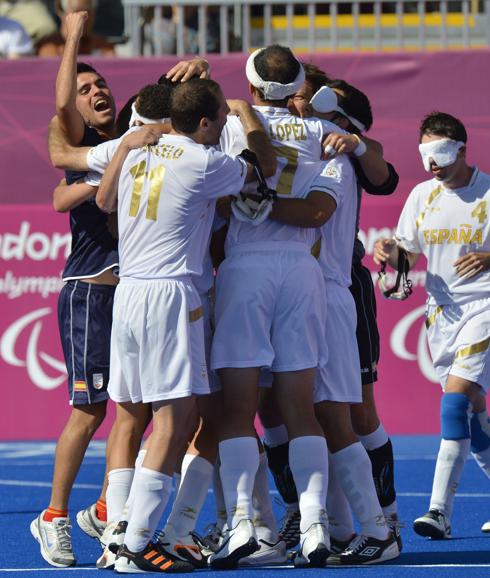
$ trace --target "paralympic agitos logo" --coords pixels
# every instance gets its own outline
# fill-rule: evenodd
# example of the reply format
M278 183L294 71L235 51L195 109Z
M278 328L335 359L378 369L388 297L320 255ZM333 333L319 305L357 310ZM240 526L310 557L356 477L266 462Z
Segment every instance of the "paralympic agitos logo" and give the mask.
M425 304L411 311L399 320L393 329L390 336L390 345L393 352L398 358L410 361L417 361L420 371L427 380L437 383L439 381L435 372L429 352L425 327L423 321L424 317ZM414 352L409 351L407 343L408 335L414 325L419 323L420 318L422 318L422 322L420 322L420 330L418 335L416 351Z
M29 378L35 386L43 390L52 390L60 386L66 380L66 369L63 362L40 350L41 337L44 318L52 314L52 308L45 307L33 311L24 315L12 323L4 332L0 340L0 358L8 364L17 367L25 367ZM28 332L27 343L23 354L18 352L18 345L19 339ZM52 369L55 376L48 375L43 367L43 364Z

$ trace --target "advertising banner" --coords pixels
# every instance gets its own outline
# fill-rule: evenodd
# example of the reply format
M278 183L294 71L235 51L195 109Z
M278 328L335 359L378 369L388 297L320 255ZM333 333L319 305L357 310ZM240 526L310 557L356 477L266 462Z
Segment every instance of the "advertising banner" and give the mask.
M51 207L51 194L63 174L51 166L47 152L47 126L54 113L54 86L59 60L0 61L2 88L0 98L0 366L3 418L0 422L0 440L57 438L69 414L66 375L57 327L57 296L61 286L60 275L70 248L68 215L57 215ZM426 179L417 150L419 122L424 115L436 109L460 116L469 132L468 156L471 161L488 173L487 146L490 123L488 103L489 77L483 74L490 62L490 51L482 50L421 54L304 55L303 60L316 63L333 77L343 77L367 93L372 103L375 122L369 135L383 143L386 158L394 164L400 176L400 184L395 194L387 198L364 196L361 217L361 235L367 250L365 262L376 278L376 269L371 259L372 249L377 238L391 235L407 195L416 183ZM404 302L385 300L377 290L381 353L376 398L385 427L393 434L438 432L440 387L436 382L427 347L423 322L425 294L423 264L410 274L415 288L412 297ZM86 59L105 76L114 94L119 107L144 85L155 81L175 63L176 58L121 60ZM226 97L248 98L244 68L246 55L210 56L213 76L222 86ZM106 436L109 426L107 422L98 433L98 437Z

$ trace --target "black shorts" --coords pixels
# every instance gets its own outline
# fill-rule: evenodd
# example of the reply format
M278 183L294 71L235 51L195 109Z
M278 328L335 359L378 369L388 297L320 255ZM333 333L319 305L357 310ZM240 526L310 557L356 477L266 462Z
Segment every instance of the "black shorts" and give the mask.
M110 343L112 320L112 312L115 287L69 280L61 290L58 303L58 320L63 351L68 374L68 385L70 404L79 405L97 403L108 399L107 389L109 377Z
M376 318L377 313L374 287L370 271L361 263L353 264L351 275L352 275L352 284L350 289L355 301L357 313L357 325L356 332L361 368L361 374L362 384L364 385L376 382L378 378L377 373L377 366L379 361L380 349L380 341Z

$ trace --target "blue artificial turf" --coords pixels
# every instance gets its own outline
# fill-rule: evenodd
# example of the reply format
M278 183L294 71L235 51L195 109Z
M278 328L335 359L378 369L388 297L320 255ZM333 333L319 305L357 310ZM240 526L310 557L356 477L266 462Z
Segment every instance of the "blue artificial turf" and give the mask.
M427 541L414 534L411 528L412 520L427 510L439 438L423 436L400 436L393 439L396 462L396 481L400 515L406 526L402 531L404 549L400 558L387 564L360 568L305 569L301 570L290 568L243 569L224 572L198 571L210 578L234 576L238 573L244 578L280 578L293 572L296 578L311 577L332 572L351 578L380 577L407 578L472 577L490 578L490 536L480 533L480 525L490 518L490 484L473 460L468 460L455 504L453 523L453 539L444 541ZM0 443L0 576L50 576L54 572L57 578L82 578L92 576L97 572L112 576L111 571L97 571L93 565L100 551L98 544L84 535L74 522L72 533L74 548L78 562L77 567L70 569L52 569L40 556L38 545L29 533L29 524L49 502L54 448L54 443L20 443ZM70 504L70 511L73 522L77 511L96 501L104 472L104 445L98 442L91 445L75 485ZM198 524L198 530L202 530L206 524L213 521L213 501L210 493ZM282 517L282 508L275 504L277 516Z

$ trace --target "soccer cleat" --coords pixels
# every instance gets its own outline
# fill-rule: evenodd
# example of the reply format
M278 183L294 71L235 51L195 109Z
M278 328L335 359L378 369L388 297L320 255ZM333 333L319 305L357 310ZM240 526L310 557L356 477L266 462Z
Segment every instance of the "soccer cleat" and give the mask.
M345 550L356 536L355 534L349 539L344 541L335 539L334 537L330 536L330 550L332 554L339 554Z
M481 528L481 531L485 533L489 533L490 531L490 521L488 521L484 523Z
M279 532L279 539L285 542L288 550L296 546L300 540L300 529L301 515L297 504L291 506L287 506L286 511L286 515L283 521L282 526Z
M198 545L190 533L184 536L178 536L171 525L167 525L165 529L158 533L157 542L161 549L173 557L190 563L196 568L207 568L207 557L203 555Z
M386 518L386 523L389 529L392 533L397 543L400 553L402 552L403 546L401 535L401 528L406 526L405 524L399 521L397 514L396 513Z
M330 555L327 560L327 566L339 566L368 565L380 563L397 558L400 554L396 540L391 532L386 540L380 540L373 537L362 535L356 537L347 548L342 553Z
M436 509L431 509L428 513L416 519L413 523L413 528L416 533L422 536L431 538L437 540L451 538L451 527L444 514Z
M117 553L120 547L124 542L124 540L128 522L124 520L118 523L112 522L108 524L102 538L105 544L104 550L102 554L98 559L95 566L99 569L110 569L114 568L115 561Z
M294 567L309 567L320 568L325 566L329 555L330 541L327 529L325 525L321 523L315 523L310 526L306 532L301 534L301 546L294 559Z
M209 566L214 569L235 569L239 562L239 560L248 556L260 548L257 542L255 529L250 519L241 519L233 529L226 531L222 544L219 550L211 555L208 560Z
M52 522L44 521L43 517L45 510L35 519L30 523L30 532L40 545L41 556L51 565L57 567L69 567L76 565L76 560L72 550L71 537L71 526L69 517L54 518Z
M114 569L116 573L137 573L146 572L169 573L186 573L194 571L193 565L187 562L176 560L163 551L158 545L151 542L140 552L132 552L123 544L119 549L116 557Z
M77 523L81 530L90 537L94 538L100 541L106 526L106 522L98 519L96 515L96 503L87 508L78 512L76 518Z
M199 547L203 556L208 557L213 553L219 550L223 537L223 533L217 524L213 523L208 525L205 529L205 534L201 536L195 532L192 533L194 540Z
M256 566L264 566L286 564L287 562L287 551L285 541L280 541L272 543L260 538L258 540L259 549L253 553L239 561L239 566L247 567Z

